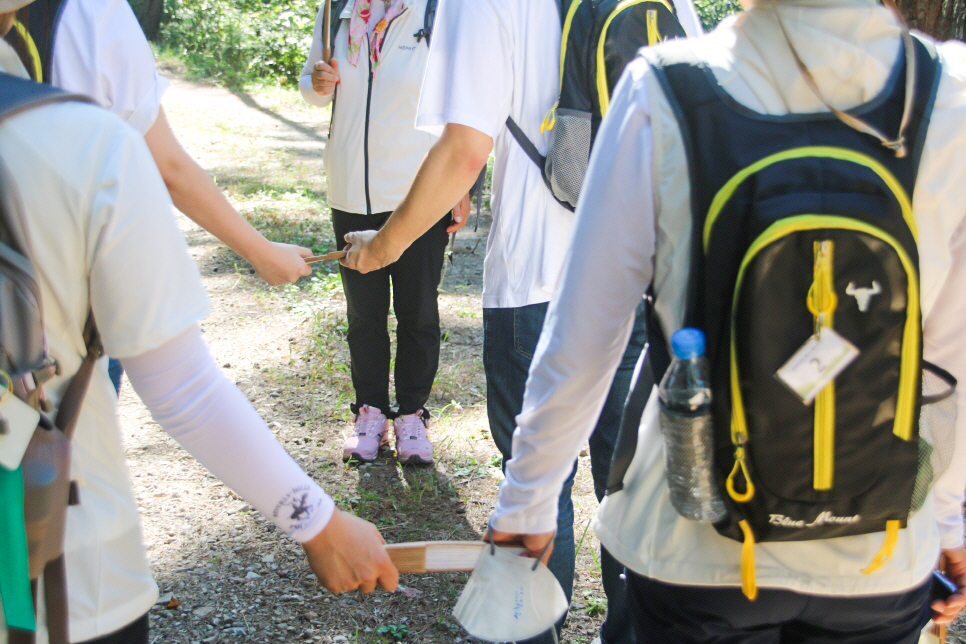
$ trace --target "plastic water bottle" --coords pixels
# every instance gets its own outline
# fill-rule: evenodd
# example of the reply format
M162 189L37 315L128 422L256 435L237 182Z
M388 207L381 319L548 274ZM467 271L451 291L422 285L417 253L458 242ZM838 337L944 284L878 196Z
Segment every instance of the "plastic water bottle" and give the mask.
M718 489L713 480L713 429L711 413L711 394L708 362L704 356L705 340L703 332L693 328L682 328L671 336L673 359L659 386L660 406L660 425L666 448L667 479L672 503L679 514L690 520L716 522L725 516L725 508Z

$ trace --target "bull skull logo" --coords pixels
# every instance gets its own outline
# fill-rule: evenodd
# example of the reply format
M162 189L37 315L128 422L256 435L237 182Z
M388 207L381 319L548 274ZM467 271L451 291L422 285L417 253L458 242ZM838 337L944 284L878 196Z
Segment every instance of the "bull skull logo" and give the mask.
M849 283L846 290L846 294L855 298L859 309L863 313L868 311L870 301L873 296L881 293L881 286L877 281L873 280L871 287L857 288L853 282Z

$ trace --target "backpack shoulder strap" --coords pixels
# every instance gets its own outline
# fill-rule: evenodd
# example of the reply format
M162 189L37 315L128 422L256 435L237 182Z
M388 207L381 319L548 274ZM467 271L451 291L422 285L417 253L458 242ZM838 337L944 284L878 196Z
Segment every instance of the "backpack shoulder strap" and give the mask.
M334 45L337 32L342 21L341 21L340 17L348 2L348 0L332 0L330 19L330 42L333 43L333 53L334 51Z
M53 53L59 23L65 6L69 0L35 0L25 9L29 11L27 22L30 37L36 49L41 69L41 77L35 80L49 84L51 80Z
M0 72L0 120L41 105L69 100L74 100L90 102L87 98L80 95L70 94L54 87Z
M424 15L424 24L422 29L414 34L418 44L424 37L428 48L429 46L434 25L437 8L438 0L427 0Z

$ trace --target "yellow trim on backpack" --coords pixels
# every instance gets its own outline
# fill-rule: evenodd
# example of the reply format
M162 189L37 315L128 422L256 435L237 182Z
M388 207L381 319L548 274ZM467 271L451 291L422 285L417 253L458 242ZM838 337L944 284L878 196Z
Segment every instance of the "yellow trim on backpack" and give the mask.
M663 5L673 14L674 10L667 0L625 0L616 6L605 22L599 39L597 53L597 85L601 116L605 116L609 106L610 96L606 73L604 47L610 24L619 13L628 8L646 2L658 2Z
M913 216L911 201L902 185L884 165L867 155L849 149L830 146L806 146L783 151L766 157L743 169L732 177L718 192L712 201L705 223L703 234L703 246L706 253L708 249L713 226L720 212L740 185L752 175L773 164L788 160L810 157L829 158L852 162L868 168L878 175L897 198L905 221L913 236L914 240L918 241L918 230Z
M648 46L652 46L661 42L662 38L659 30L658 19L658 15L656 10L648 10L646 13L646 21L648 37Z
M574 16L582 0L573 0L568 11L563 25L561 45L559 77L560 77L560 85L558 91L558 99L547 113L541 125L540 132L542 133L554 129L556 117L556 112L562 92L564 80L564 72L568 40Z
M13 27L24 41L26 45L33 69L33 77L36 82L43 82L43 77L41 60L40 55L34 40L25 26L18 20L14 22Z
M869 224L844 217L823 215L801 215L783 219L773 224L752 243L742 261L735 284L732 305L730 340L730 377L732 404L732 416L731 437L734 445L745 447L749 437L738 370L737 351L737 317L738 299L746 270L755 256L768 245L791 233L828 228L861 232L877 238L891 246L898 256L906 272L907 278L907 307L905 327L903 332L899 387L893 431L894 435L905 441L911 440L916 406L921 331L918 275L910 257L902 247L892 236Z

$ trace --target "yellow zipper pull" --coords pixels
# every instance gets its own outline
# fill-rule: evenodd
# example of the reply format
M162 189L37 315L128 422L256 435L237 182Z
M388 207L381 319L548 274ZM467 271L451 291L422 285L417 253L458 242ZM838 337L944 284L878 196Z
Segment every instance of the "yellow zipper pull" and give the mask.
M874 572L884 565L892 556L898 539L898 535L900 527L900 521L896 520L891 520L886 523L885 539L882 546L879 551L874 557L869 566L861 571L863 574L868 575Z
M754 551L755 539L752 529L746 520L741 520L739 525L744 535L744 540L742 545L741 564L741 570L742 592L750 601L754 601L757 597L758 592L756 580Z
M554 128L556 119L556 111L559 104L559 98L546 114L540 128L540 133L544 133Z
M827 240L814 242L815 261L814 266L814 280L808 294L807 302L808 308L815 318L816 335L820 335L820 329L832 327L832 317L837 305L837 296L834 291L833 274L833 241Z

